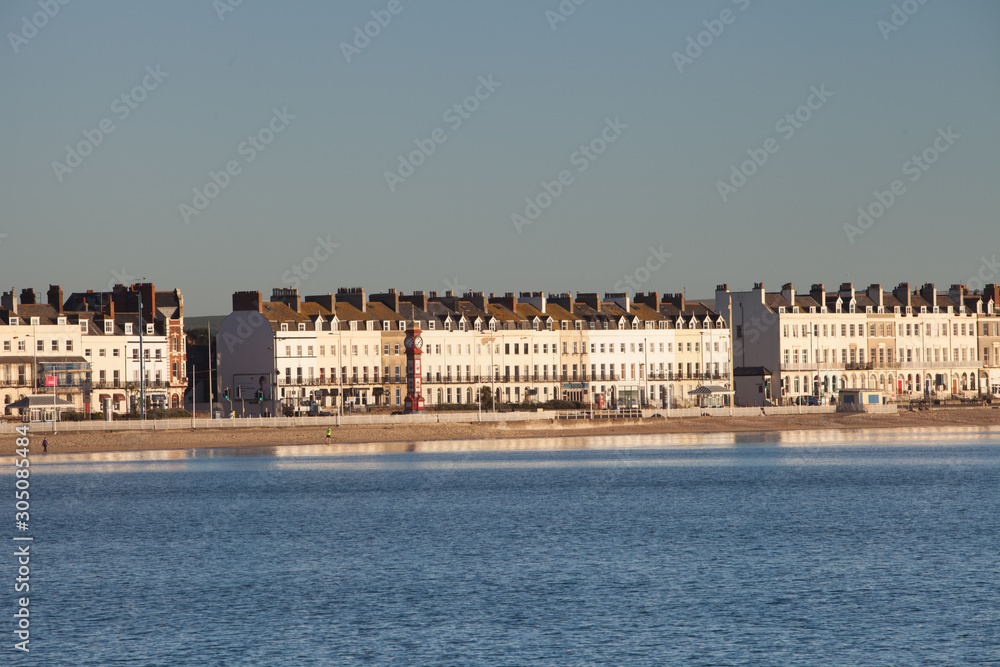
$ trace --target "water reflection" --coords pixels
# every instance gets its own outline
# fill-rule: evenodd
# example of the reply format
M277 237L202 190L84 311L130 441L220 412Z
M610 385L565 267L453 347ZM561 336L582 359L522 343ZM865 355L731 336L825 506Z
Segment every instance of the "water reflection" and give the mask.
M441 441L415 441L323 445L254 446L217 448L52 454L31 456L33 471L40 473L144 471L189 471L262 468L278 470L332 468L377 469L455 469L485 467L619 466L786 465L832 465L844 460L846 450L853 464L859 464L858 452L870 447L860 464L885 464L887 448L959 445L1000 445L1000 428L963 427L947 429L879 429L848 431L826 430L750 434L716 433L659 434ZM12 465L14 457L2 457L0 465ZM566 452L584 452L585 456L565 456ZM906 461L919 464L919 457L908 456ZM549 452L529 459L521 455Z

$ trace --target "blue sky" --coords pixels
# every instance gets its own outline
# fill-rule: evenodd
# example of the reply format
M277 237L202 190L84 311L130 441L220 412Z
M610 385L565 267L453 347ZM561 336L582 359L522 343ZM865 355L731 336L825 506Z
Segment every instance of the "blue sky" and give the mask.
M66 292L142 278L184 291L188 315L226 313L235 290L297 286L304 295L360 285L367 289L609 291L617 285L709 297L720 281L742 290L758 280L775 289L783 282L810 283L970 282L1000 249L998 168L1000 88L1000 4L990 0L841 3L799 1L587 2L557 1L449 2L430 0L277 3L254 0L150 2L6 0L0 4L0 126L0 281L5 289L61 284ZM345 56L345 48L374 16L389 20L368 43ZM102 140L70 170L66 147L87 149L99 132ZM408 162L418 143L435 149L398 172L401 154ZM858 227L859 207L882 215ZM925 151L934 164L913 165ZM227 185L214 193L211 174ZM653 252L670 259L647 264Z

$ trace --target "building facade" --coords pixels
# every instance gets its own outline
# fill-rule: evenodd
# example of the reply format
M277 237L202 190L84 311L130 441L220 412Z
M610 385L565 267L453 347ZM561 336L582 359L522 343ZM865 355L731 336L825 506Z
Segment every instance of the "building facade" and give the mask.
M979 349L991 350L990 340L984 340L978 323L990 305L984 294L969 294L963 285L953 285L948 292L940 292L930 282L912 291L906 282L889 291L876 284L857 292L852 283L843 283L838 291L828 293L822 284L813 284L808 293L797 293L792 283L785 284L779 292L767 292L759 282L750 291L732 292L723 284L716 291L716 307L728 318L733 335L736 367L764 367L770 369L771 400L777 403L806 403L834 401L840 389L878 389L890 400L910 400L924 398L972 398L990 393L989 375L979 357ZM737 403L752 404L757 397L737 394Z
M5 292L0 307L0 382L5 406L26 396L54 390L58 397L70 402L75 410L83 412L101 412L108 398L113 412L126 412L135 407L142 388L154 407L180 407L187 385L183 328L183 298L178 290L158 293L152 283L128 287L119 285L109 292L87 291L73 294L64 301L60 286L50 285L45 303L40 303L32 289ZM46 377L55 378L54 387L46 385Z
M319 410L350 410L362 406L402 406L405 396L405 354L401 341L409 324L423 330L423 391L427 405L475 405L486 388L497 403L539 403L566 400L616 407L690 405L689 392L709 382L731 387L730 334L722 316L700 303L686 303L681 295L637 294L634 299L625 294L548 295L538 292L498 295L386 291L368 296L358 287L331 294L301 297L296 290L275 289L266 303L259 292L239 292L233 295L233 311L221 325L218 339L220 382L238 398L249 380L274 386L273 396L249 406L242 399L231 407L238 414L271 414Z

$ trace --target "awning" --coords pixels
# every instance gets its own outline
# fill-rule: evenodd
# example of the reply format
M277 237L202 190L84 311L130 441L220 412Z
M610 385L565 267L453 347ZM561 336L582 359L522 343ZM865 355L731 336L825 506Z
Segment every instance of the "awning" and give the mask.
M72 402L61 399L51 395L31 395L7 405L8 408L15 409L19 409L44 408L42 407L70 408L74 406Z
M724 394L733 394L734 391L718 385L704 385L688 392L688 395L701 395Z

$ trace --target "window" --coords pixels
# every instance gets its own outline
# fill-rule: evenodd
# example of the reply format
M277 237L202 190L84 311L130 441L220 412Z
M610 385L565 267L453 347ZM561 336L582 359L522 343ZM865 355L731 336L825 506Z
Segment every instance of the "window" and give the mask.
M104 333L109 334L113 333L113 321L109 320L104 320Z
M394 352L392 352L396 355L399 355L400 353L400 345L398 344L394 344L394 349L393 347Z
M306 325L303 323L298 323L297 328L298 331L305 331L306 329Z
M288 324L286 323L281 323L280 326L280 331L288 331Z
M88 332L88 321L86 320L82 320L79 322L80 330L80 331L84 333Z
M7 340L6 339L3 343L3 349L6 353L7 352L11 351L11 341Z
M51 351L59 351L59 344L58 340L52 340L51 343Z
M37 340L36 343L36 351L44 351L44 341L42 340Z

